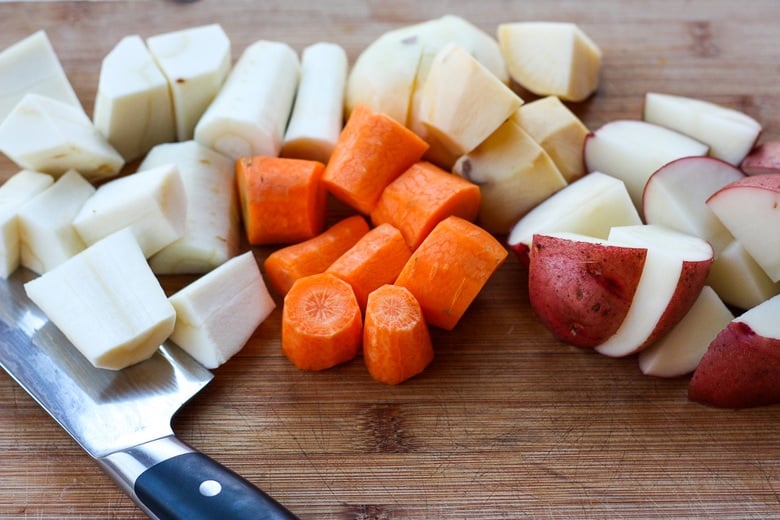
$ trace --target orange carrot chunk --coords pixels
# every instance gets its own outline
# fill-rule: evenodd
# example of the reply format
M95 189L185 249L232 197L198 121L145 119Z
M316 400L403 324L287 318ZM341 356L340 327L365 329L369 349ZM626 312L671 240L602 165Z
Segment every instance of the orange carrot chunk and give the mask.
M386 187L370 216L374 225L390 223L399 229L412 249L416 249L436 224L449 216L454 215L473 222L479 211L481 196L479 187L473 183L450 173L429 162L417 162Z
M475 224L456 216L449 216L436 226L412 255L399 275L395 283L408 289L418 300L428 324L448 330L452 330L497 268L502 264L508 255L507 251L495 237Z
M363 104L358 104L352 111L336 143L324 172L323 180L328 190L338 199L363 214L369 214L375 205L385 187L410 166L419 160L428 148L428 144L402 124L383 113L375 112Z
M239 158L236 163L236 175L244 225L249 243L253 245L292 243L311 238L321 232L325 223L327 200L327 193L322 182L324 166L321 162L308 160L261 156Z
M331 272L349 283L353 287L361 309L365 309L368 296L372 291L385 284L393 283L410 256L411 251L399 230L390 224L383 224L372 229L358 240L356 244L334 262L326 271Z
M330 265L348 250L364 235L369 231L369 226L365 218L359 215L354 215L343 219L313 238L278 249L267 256L263 264L266 279L279 295L286 295L296 280L305 276L324 272Z
M392 385L398 384L422 372L433 361L434 353L430 332L424 319L419 303L407 289L396 285L383 285L368 296L363 334L363 349L364 361L372 378L380 382Z
M283 353L298 369L315 371L324 370L353 359L359 352L362 342L362 315L353 291L348 283L329 273L321 273L298 279L284 298L282 319L281 342Z

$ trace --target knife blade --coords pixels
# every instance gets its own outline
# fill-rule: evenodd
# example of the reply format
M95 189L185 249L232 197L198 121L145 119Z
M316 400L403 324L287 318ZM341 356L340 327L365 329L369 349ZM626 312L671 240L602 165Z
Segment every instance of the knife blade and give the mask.
M295 515L247 480L177 438L170 424L174 414L212 380L214 375L170 341L163 344L155 355L146 361L118 371L99 369L89 363L26 295L23 284L36 275L21 267L6 280L0 279L0 366L48 412L149 517L161 519L295 519Z

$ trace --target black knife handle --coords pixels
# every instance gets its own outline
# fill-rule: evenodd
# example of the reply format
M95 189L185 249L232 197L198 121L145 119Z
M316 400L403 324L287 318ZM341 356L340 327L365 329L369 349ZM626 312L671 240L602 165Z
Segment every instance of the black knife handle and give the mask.
M188 519L192 520L226 518L235 519L286 520L297 518L272 498L243 478L202 453L192 452L179 455L157 464L144 472L135 482L134 489L137 496L152 513L162 520Z
M268 495L241 476L171 435L167 435L158 439L100 457L96 459L106 472L138 505L151 518L163 520L213 520L217 519L252 520L296 520L296 516Z

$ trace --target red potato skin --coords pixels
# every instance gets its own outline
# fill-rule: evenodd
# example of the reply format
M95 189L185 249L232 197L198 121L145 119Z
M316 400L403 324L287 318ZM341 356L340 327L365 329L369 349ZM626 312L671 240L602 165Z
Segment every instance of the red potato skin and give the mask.
M571 345L582 348L594 348L614 334L622 323L628 311L644 268L647 249L583 242L542 235L535 235L530 249L528 279L530 303L539 318L555 337Z
M530 265L530 250L529 245L522 242L515 244L507 244L507 246L517 257L522 267L523 267L527 270Z
M773 174L780 173L780 140L771 140L763 143L754 148L742 162L740 167L743 172L748 175Z
M708 200L709 201L734 188L749 188L780 192L780 175L773 173L763 173L765 174L749 175L725 186L713 194Z
M763 406L780 403L780 340L759 336L746 323L733 321L715 338L702 358L689 383L688 398L692 401L719 408L737 409Z
M712 258L707 260L694 262L684 262L678 284L667 307L657 323L655 328L647 339L635 352L638 352L649 346L668 332L686 315L695 302L706 283L713 260Z

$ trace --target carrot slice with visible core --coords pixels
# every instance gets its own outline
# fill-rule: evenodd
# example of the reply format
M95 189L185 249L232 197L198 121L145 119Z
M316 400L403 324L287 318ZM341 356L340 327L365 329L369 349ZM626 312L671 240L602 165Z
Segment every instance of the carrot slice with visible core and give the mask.
M363 338L363 347L364 361L372 378L380 382L393 385L398 384L422 372L433 361L434 353L430 332L424 319L419 303L406 288L394 285L384 285L369 294L367 302Z
M243 221L249 243L253 245L292 243L311 238L321 232L324 228L327 205L327 193L322 182L324 166L321 162L308 160L261 156L239 158L236 163L236 177L241 203Z
M348 250L364 235L370 230L366 219L358 214L344 218L315 237L299 243L290 245L277 250L268 255L263 265L266 279L278 294L286 295L296 280L305 276L324 272L330 265Z
M327 272L331 272L349 283L353 287L361 309L365 309L369 293L383 285L393 283L411 255L411 251L399 230L390 224L383 224L372 229L357 241L357 243L328 267Z
M353 359L359 352L362 342L362 315L353 291L348 283L329 273L320 273L298 279L284 298L282 320L281 341L283 353L298 369L314 371L324 370Z
M497 268L505 261L508 252L496 238L475 224L456 216L450 216L440 222L413 253L394 283L407 288L418 299L427 323L448 330L452 330Z
M374 207L384 188L410 166L419 160L428 148L428 144L406 127L385 114L374 111L364 104L358 104L352 111L331 154L323 176L323 180L328 189L337 199L364 214L369 214Z
M374 225L390 223L399 229L412 249L416 249L423 240L438 223L448 216L454 215L473 222L478 215L481 199L480 189L477 185L465 179L450 173L429 162L417 162L386 187L371 214L371 219Z

